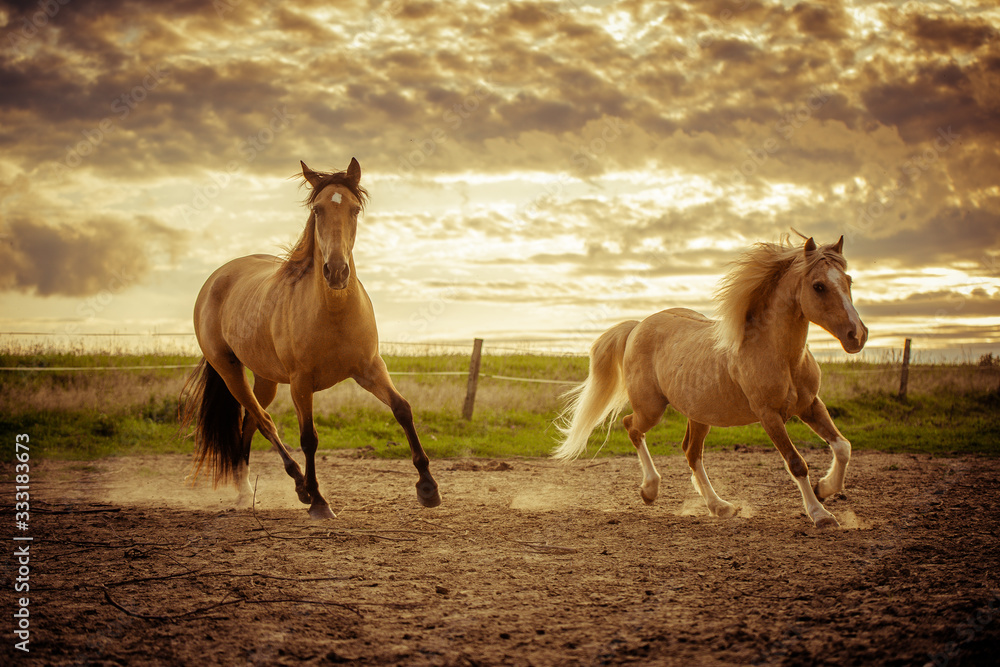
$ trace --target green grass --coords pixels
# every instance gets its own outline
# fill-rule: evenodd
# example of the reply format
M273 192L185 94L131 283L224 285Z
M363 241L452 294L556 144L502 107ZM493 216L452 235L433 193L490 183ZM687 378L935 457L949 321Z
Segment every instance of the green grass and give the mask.
M120 368L134 366L161 366L192 365L198 363L198 358L180 355L124 354L101 353L95 354L80 354L68 352L54 353L35 352L26 354L0 353L0 367L51 368L63 368L67 367L93 369L108 367ZM30 373L4 372L3 377L5 382L19 378L24 382L46 382L48 378L58 375L67 376L69 372L56 371L45 373ZM132 372L152 373L163 376L173 374L174 369L157 369ZM86 372L96 373L105 372L97 370L90 370Z
M523 411L499 411L487 410L478 413L472 421L465 421L460 415L448 412L415 412L415 424L425 450L434 458L468 456L505 458L520 456L545 456L555 444L555 431L548 415ZM391 458L410 456L404 432L387 409L365 409L348 416L322 417L315 420L322 447L332 449L363 449L366 455ZM285 413L279 420L283 441L292 446L298 446L299 440L295 414ZM267 449L270 445L258 433L254 442L254 448Z
M40 457L75 460L85 460L117 455L164 453L183 453L193 451L190 442L181 438L179 427L175 420L164 422L131 413L102 413L89 411L56 412L50 411L31 411L13 415L0 415L0 430L12 443L14 434L29 434L32 458ZM13 459L13 447L10 452L4 452L3 460Z
M0 429L9 443L18 432L31 435L32 456L84 460L117 455L191 452L191 442L182 438L177 418L178 396L188 371L176 369L30 373L0 371ZM911 373L911 392L907 399L897 399L898 369L890 365L824 364L824 397L839 428L856 448L896 452L1000 455L1000 400L996 370L969 365L914 367ZM460 417L465 394L466 376L401 375L405 373L468 372L468 358L462 355L385 358L399 388L413 406L417 429L426 450L434 458L471 456L488 457L545 456L555 447L557 433L552 424L560 409L559 394L569 386L523 383L487 377L481 379L474 418L468 422ZM316 424L322 449L355 449L365 456L409 457L405 436L388 409L350 382L316 395ZM481 371L486 377L497 375L577 382L587 375L587 359L582 357L519 354L484 356ZM175 356L0 354L0 366L64 367L183 365L196 363L196 358ZM679 453L685 427L684 419L669 408L662 422L647 437L653 454ZM771 446L759 425L713 429L706 443L709 448L730 448L736 445ZM619 423L593 434L586 455L615 455L635 453ZM287 444L298 447L298 423L290 401L280 393L270 410ZM799 447L825 446L806 426L795 419L788 423L789 435ZM258 435L253 446L262 450L271 446ZM14 447L6 447L0 459L11 460Z

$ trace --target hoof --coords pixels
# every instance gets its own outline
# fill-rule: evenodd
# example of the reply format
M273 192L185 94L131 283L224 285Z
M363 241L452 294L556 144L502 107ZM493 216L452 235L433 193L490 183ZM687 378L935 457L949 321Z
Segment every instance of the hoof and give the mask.
M720 518L730 518L735 516L738 514L739 508L730 503L726 503L717 507L712 510L710 510L713 516Z
M436 484L425 484L418 481L417 490L418 500L422 506L429 508L438 507L441 503L441 498Z
M327 504L321 505L314 505L309 508L309 516L313 519L321 520L328 519L335 519L336 515L332 512Z
M640 489L640 495L642 499L646 505L652 505L655 500L655 496L651 497L647 496L645 489Z
M235 507L239 509L250 508L252 504L252 496L245 496L241 495L237 497L235 503Z
M304 487L300 487L296 486L296 491L298 498L303 504L312 504L312 500L311 495Z
M840 528L840 525L836 518L832 515L822 516L815 521L816 528L821 529L833 529Z

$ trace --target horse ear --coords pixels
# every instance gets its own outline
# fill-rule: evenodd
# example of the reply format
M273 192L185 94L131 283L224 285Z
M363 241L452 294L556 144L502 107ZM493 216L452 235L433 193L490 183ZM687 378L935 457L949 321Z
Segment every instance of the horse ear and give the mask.
M813 238L809 237L805 243L804 249L806 254L810 254L816 250L817 246Z
M834 251L839 254L842 254L844 238L843 234L838 241L833 247Z
M361 170L360 165L356 159L353 156L351 162L347 170L347 176L349 180L356 189L359 185L361 176Z
M302 175L311 186L315 187L319 183L321 179L320 175L310 169L304 162L300 160L300 164L302 168Z

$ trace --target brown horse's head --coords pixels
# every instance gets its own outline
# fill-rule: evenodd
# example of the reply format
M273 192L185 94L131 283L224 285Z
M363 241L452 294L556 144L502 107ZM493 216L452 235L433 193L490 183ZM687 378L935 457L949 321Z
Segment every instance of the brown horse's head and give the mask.
M336 291L348 287L352 270L352 253L356 235L358 217L366 202L367 193L360 185L361 169L357 160L353 157L347 171L332 174L318 173L311 170L301 161L302 175L312 188L308 201L314 218L313 233L317 260L321 260L322 274L328 286Z
M827 246L818 247L812 238L807 239L804 247L805 273L799 288L799 300L803 313L807 319L823 328L837 338L847 353L857 353L863 348L867 340L868 332L853 304L851 291L852 279L846 274L846 262L842 256L843 242L842 236L837 243Z

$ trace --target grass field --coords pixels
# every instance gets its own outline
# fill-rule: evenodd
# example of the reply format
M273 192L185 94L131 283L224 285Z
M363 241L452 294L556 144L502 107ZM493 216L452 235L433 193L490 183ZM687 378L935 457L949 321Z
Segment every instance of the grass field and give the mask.
M80 459L139 453L190 452L191 441L184 438L177 420L178 398L189 368L126 370L131 366L191 366L198 358L162 355L0 354L1 367L114 367L110 370L0 371L0 426L8 441L17 433L30 434L33 456ZM398 388L413 406L418 431L431 457L479 456L484 457L545 456L554 446L557 433L552 423L561 409L560 393L587 376L586 357L520 354L484 355L474 417L470 422L460 418L466 390L465 376L420 375L445 371L467 373L469 359L463 355L441 354L420 357L392 356L385 357ZM856 448L898 452L1000 455L1000 369L995 364L911 366L908 398L898 399L899 365L889 364L825 364L822 394L840 428ZM405 438L388 409L350 381L316 395L316 422L322 448L353 448L361 455L385 457L409 456ZM685 420L669 409L662 424L649 433L648 441L653 454L678 453ZM707 447L766 446L770 442L759 425L712 430ZM287 389L283 387L269 409L289 446L298 446L298 427ZM634 451L619 424L593 435L588 455L624 454ZM788 424L790 436L801 447L824 446L818 437L796 419ZM501 376L562 381L565 385L513 381L488 376ZM254 448L270 447L258 434ZM4 449L4 458L10 459L13 447Z

